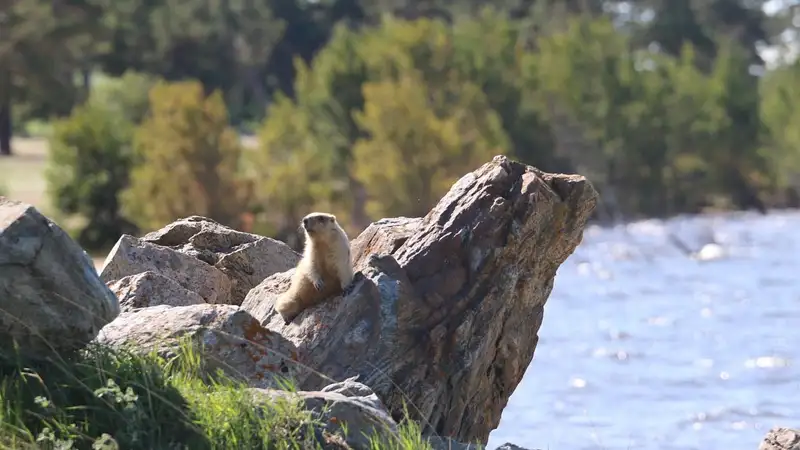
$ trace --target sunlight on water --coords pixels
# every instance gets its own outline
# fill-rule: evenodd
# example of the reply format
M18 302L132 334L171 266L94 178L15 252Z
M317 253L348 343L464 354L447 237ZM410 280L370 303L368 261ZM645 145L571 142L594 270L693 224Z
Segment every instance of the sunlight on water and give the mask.
M736 214L646 221L608 229L589 227L582 244L559 270L551 298L547 304L536 356L505 410L498 429L491 434L488 449L509 442L532 449L649 449L757 449L762 436L774 425L800 426L800 408L796 407L800 386L799 354L800 324L800 212L787 212L768 215Z

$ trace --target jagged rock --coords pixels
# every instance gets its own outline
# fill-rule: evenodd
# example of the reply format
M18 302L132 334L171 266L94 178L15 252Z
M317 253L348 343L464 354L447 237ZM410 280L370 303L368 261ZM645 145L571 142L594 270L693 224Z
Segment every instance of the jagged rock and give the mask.
M196 293L201 296L206 303L217 304L227 304L230 299L231 284L229 278L217 268L189 255L158 245L141 240L129 235L123 235L114 246L106 260L103 268L100 273L100 277L108 284L129 276L145 272L153 272L170 279L186 289Z
M124 277L109 284L109 288L118 296L122 313L142 308L161 305L174 306L184 306L205 303L203 298L196 293L186 289L171 279L150 271Z
M317 420L323 424L323 430L344 436L346 443L354 449L370 449L370 436L385 442L398 439L397 426L378 397L366 386L352 379L348 379L327 386L319 391L301 391L294 393L283 391L253 389L256 399L261 398L265 401L271 401L277 396L299 396L306 410L311 411Z
M399 218L385 218L371 224L351 243L351 252L355 270L358 271L364 268L367 258L373 254L391 254L399 248L422 224L422 218L411 218L401 217Z
M241 307L249 311L267 328L280 333L298 347L300 361L335 381L356 375L384 401L395 418L401 415L404 403L426 433L447 436L462 442L486 442L510 396L522 378L536 347L545 302L551 291L557 269L582 241L583 229L596 204L598 194L585 178L575 175L549 174L500 156L459 180L424 218L378 221L352 242L354 265L359 271L348 293L305 311L292 323L285 326L274 311L273 301L288 285L288 273L274 275L249 292ZM305 390L319 389L323 377L300 372L299 387Z
M101 272L101 276L108 284L124 277L150 271L171 279L183 287L200 295L206 303L239 305L249 291L269 275L287 270L297 264L300 256L285 244L273 239L234 230L202 216L191 216L176 221L139 239L124 234L110 253Z
M92 340L101 328L120 314L118 300L99 278L90 257L61 228L30 205L0 197L0 349L10 349L12 341L16 341L20 350L28 356L41 356L54 352L63 352L80 348Z
M360 375L360 380L379 393L389 392L392 388L390 379L380 372L392 368L382 366L390 361L385 346L373 344L394 334L398 322L414 323L418 319L406 316L415 312L412 308L398 308L395 303L409 304L413 297L413 288L396 261L390 257L373 257L363 271L356 273L348 295L334 297L317 306L302 312L288 327L274 308L274 301L280 293L288 288L292 271L271 276L250 292L241 307L248 311L265 327L279 332L297 347L300 361L303 367L296 372L295 379L302 390L317 390L329 383L331 379L344 379L356 374ZM383 296L389 299L383 304L379 301ZM397 313L405 314L401 317L392 316ZM361 369L355 373L353 367Z
M764 438L759 447L759 450L800 450L800 430L781 427L775 427L770 430Z
M202 351L201 358L209 374L213 374L218 369L237 379L245 381L252 386L267 388L276 386L275 375L292 376L296 366L297 353L293 345L280 335L265 329L248 313L232 305L201 304L197 305L171 307L164 305L150 307L123 313L101 330L97 338L98 343L113 346L126 346L138 351L146 353L154 349L164 356L168 357L176 354L182 339L188 339L198 351Z

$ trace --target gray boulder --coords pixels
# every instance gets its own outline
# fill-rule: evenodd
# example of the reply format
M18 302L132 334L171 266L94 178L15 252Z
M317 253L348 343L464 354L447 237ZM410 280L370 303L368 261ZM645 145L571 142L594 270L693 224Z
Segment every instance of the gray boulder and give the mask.
M175 356L182 345L191 345L192 349L198 352L206 373L212 376L219 368L229 376L255 387L268 388L277 387L279 377L292 377L296 367L297 353L293 345L280 335L265 329L248 313L232 305L197 304L186 306L154 306L120 314L117 318L102 329L96 340L100 344L131 349L145 354L153 350L165 357Z
M206 303L200 295L185 288L173 280L162 275L149 271L124 277L109 284L109 288L118 295L122 313L142 308L161 305L174 306L183 306Z
M175 282L182 287L199 295L205 303L218 304L227 304L230 299L231 284L229 278L217 268L193 257L166 247L153 244L129 235L122 235L111 251L100 273L101 278L110 285L122 278L146 272L152 272ZM165 304L164 300L155 302ZM158 287L150 289L155 291Z
M150 272L172 280L184 288L199 295L206 303L239 305L250 290L270 275L288 270L296 264L300 256L285 244L273 239L231 229L205 217L191 216L176 221L141 238L123 235L108 256L101 272L101 278L109 285L125 277ZM151 304L172 304L166 299L153 299ZM155 292L160 288L154 285L150 290Z
M111 321L119 314L120 308L117 298L100 279L91 260L82 248L67 235L61 228L30 205L0 197L0 349L10 349L14 340L26 356L43 356L56 352L64 352L80 348L92 340L103 326Z
M256 402L262 401L271 402L277 397L293 398L301 401L305 409L311 412L314 418L321 424L320 431L343 436L347 445L355 449L370 449L370 438L377 438L383 443L399 440L397 425L376 395L366 386L352 379L348 379L341 382L333 383L318 391L302 391L291 393L284 391L252 389Z

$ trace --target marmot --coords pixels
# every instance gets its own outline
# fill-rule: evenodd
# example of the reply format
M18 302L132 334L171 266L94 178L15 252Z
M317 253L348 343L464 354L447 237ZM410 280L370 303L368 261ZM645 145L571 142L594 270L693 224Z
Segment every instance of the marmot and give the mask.
M302 218L302 226L305 236L304 253L294 272L289 289L275 300L275 308L287 325L304 310L321 302L327 298L343 293L352 281L354 276L351 261L350 245L348 236L338 223L334 215L325 213L313 212Z

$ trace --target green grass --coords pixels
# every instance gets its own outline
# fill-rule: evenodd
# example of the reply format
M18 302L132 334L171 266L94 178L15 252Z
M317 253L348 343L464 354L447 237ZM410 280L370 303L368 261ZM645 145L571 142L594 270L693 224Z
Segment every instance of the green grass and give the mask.
M315 433L320 425L298 401L287 397L265 403L256 402L244 385L219 375L212 381L202 379L199 358L185 346L169 361L153 353L142 356L129 351L93 345L74 356L35 362L18 357L2 356L0 363L0 449L197 449L309 449L348 448L340 437ZM389 443L373 442L373 449L409 450L431 448L420 436L419 427L409 422L401 426L401 439Z

